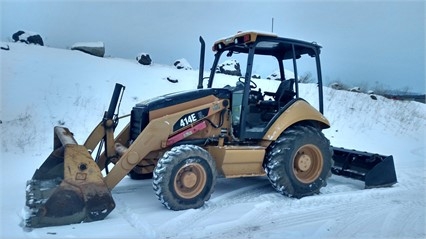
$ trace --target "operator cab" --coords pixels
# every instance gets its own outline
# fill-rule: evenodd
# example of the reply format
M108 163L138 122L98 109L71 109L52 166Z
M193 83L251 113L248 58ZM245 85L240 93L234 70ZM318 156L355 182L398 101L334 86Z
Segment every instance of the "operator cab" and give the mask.
M235 35L221 39L215 42L212 49L216 53L207 84L207 88L212 88L214 83L217 79L216 70L220 61L224 61L222 56L231 57L238 57L243 63L240 68L246 71L238 80L235 84L235 77L229 76L230 82L226 83L236 85L232 87L226 86L232 93L231 102L233 135L241 141L262 139L269 128L282 113L297 100L302 100L299 96L300 91L299 86L298 64L301 59L309 58L314 59L314 66L309 69L315 71L318 82L319 98L319 110L322 114L322 83L319 56L321 47L315 43L311 43L298 40L279 37L272 33L251 32L240 32ZM275 86L268 89L262 89L257 86L260 81L263 81L265 86L265 79L255 79L251 75L266 67L270 71L277 70L272 82L267 84ZM202 88L203 82L202 76L200 75L199 88ZM302 61L301 67L304 68L304 62ZM202 57L201 62L205 63Z

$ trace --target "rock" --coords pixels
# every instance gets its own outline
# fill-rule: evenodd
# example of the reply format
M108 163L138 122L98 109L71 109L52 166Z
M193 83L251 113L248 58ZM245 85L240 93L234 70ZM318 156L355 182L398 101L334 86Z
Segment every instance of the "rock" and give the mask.
M272 80L281 80L281 78L279 72L280 71L276 71L272 73L265 79Z
M261 79L261 78L260 74L254 74L253 73L252 78L257 79Z
M182 58L183 59L179 59L174 62L174 66L178 69L191 70L193 69L186 59Z
M354 92L360 93L361 92L361 88L359 87L352 87L354 88L350 88L349 91Z
M151 65L152 61L149 54L145 53L140 53L136 58L136 59L140 64L145 65Z
M16 42L23 42L27 44L32 44L44 46L44 43L42 37L37 33L26 31L24 31L20 30L12 35L12 39Z
M170 77L165 78L170 82L173 83L178 83L178 79Z
M217 73L221 73L229 75L238 76L242 76L241 72L240 65L235 59L230 59L232 60L227 60L220 65L218 67L216 70Z
M2 42L1 44L0 42L0 49L3 50L8 50L6 51L10 50L10 49L9 45L6 44Z
M94 56L103 57L105 53L105 46L103 42L77 42L79 43L75 43L71 48L71 50L78 50Z
M344 87L340 84L338 83L333 83L329 86L333 89L338 90L343 90Z
M279 70L275 70L274 72L269 75L266 79L271 80L276 80L281 81L280 71ZM294 73L292 71L285 69L284 68L285 79L294 79L295 77Z

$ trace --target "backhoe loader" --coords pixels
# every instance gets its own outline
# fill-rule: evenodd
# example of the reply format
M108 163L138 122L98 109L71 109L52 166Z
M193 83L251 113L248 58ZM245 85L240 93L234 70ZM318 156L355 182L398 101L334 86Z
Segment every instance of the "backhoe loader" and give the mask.
M201 48L199 78L197 89L164 95L136 104L131 110L129 122L119 134L114 133L121 118L116 112L125 88L122 84L116 84L109 107L96 127L83 145L78 144L70 130L62 126L54 127L54 150L27 183L26 204L29 214L25 221L26 227L41 227L103 220L115 207L111 191L127 174L134 179L152 179L154 192L163 205L170 210L182 210L202 207L212 194L218 177L232 178L243 177L267 176L275 190L288 197L299 198L318 194L332 173L364 181L366 188L391 186L397 182L393 157L333 147L321 131L330 127L330 122L323 116L323 91L320 60L320 46L314 43L280 37L274 34L246 31L217 41L213 44L214 60L209 76L204 78L205 41L200 37ZM219 61L224 54L230 58L234 53L246 58L245 75L239 78L235 86L213 87ZM252 74L255 61L259 56L272 58L279 69L281 82L274 93L258 89ZM315 107L299 96L299 62L301 58L313 59L316 73L319 104ZM294 76L285 74L290 65Z

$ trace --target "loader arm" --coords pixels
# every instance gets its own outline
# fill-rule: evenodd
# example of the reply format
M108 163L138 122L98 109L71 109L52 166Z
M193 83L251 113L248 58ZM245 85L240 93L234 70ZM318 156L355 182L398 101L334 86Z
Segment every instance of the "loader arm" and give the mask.
M91 133L84 144L84 145L87 149L89 152L93 152L98 144L100 148L101 151L103 145L103 141L105 144L105 148L104 157L109 158L113 157L115 155L114 148L114 129L113 124L114 124L112 120L108 119L103 121L99 123ZM96 162L98 162L99 155L95 159ZM99 143L101 143L102 142L101 146Z
M104 180L108 188L111 190L138 164L151 152L169 147L171 146L171 142L175 143L193 134L200 125L206 124L205 119L215 114L222 112L228 105L227 100L221 100L195 107L189 110L186 110L154 119L150 121L146 127L139 135L120 158L110 172L105 176ZM192 112L196 112L208 109L208 113L202 118L174 132L174 125L179 123L179 121L183 119ZM116 139L123 139L120 136ZM190 130L194 128L194 132Z
M111 190L133 169L149 152L160 149L162 144L168 137L170 132L163 129L169 128L169 125L165 119L159 118L161 119L154 120L149 123L147 127L138 137L119 160L107 175L104 180L109 190Z
M108 139L106 147L110 150L105 150L99 157L95 158L95 162L96 161L98 166L101 171L104 170L109 163L116 163L119 159L117 154L115 150L116 150L115 145L116 143L120 143L122 145L127 146L128 142L129 142L130 128L130 123L128 123L123 129L116 137L114 140L109 140ZM94 143L91 143L93 144L87 143L92 139L89 137L85 145L88 149L91 149L87 146L90 146L97 142L99 143L102 138L99 141L99 137L93 136L93 139ZM102 124L101 124L96 127L100 127L103 128ZM112 135L107 138L115 137ZM110 134L115 132L106 132ZM93 131L99 130L97 128ZM106 154L109 153L108 155Z
M93 152L95 148L99 145L98 152L95 159L96 163L99 159L100 153L105 142L105 152L106 158L110 158L114 157L115 153L114 146L114 130L118 123L118 118L115 114L116 109L120 99L120 95L122 96L125 88L123 85L116 83L110 102L108 109L108 111L106 111L102 120L95 128L88 137L84 145L89 152Z

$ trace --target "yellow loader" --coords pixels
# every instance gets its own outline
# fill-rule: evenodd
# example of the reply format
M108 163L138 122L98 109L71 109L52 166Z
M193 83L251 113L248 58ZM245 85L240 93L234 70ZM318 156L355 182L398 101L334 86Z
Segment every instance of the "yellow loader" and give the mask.
M393 157L333 147L321 131L330 127L330 123L323 115L323 94L320 58L320 45L313 43L280 37L274 34L248 31L218 40L212 45L215 56L210 75L205 79L203 75L205 44L200 36L201 48L199 82L196 90L168 94L136 104L131 111L129 122L119 134L114 133L120 119L115 112L124 91L124 85L116 84L108 110L82 146L77 143L69 129L59 126L54 128L54 150L27 183L26 200L29 216L25 221L27 227L40 227L103 220L115 207L111 191L127 174L133 179L152 179L154 192L165 207L172 210L180 210L202 207L212 194L218 177L232 178L243 177L267 176L273 187L280 193L287 196L297 198L318 194L332 173L365 181L365 188L391 186L397 182ZM234 54L246 57L245 75L240 77L236 85L214 89L213 84L222 54L230 57ZM299 64L300 59L309 59L314 62L318 86L319 104L317 109L299 96ZM280 84L274 93L258 89L252 72L258 57L270 57L279 69ZM295 76L287 76L284 68L293 70Z

